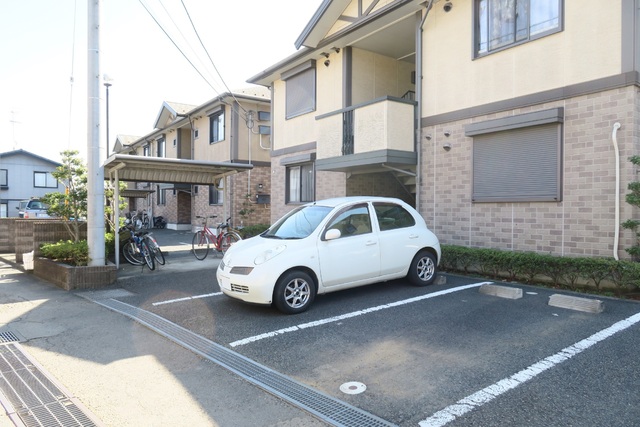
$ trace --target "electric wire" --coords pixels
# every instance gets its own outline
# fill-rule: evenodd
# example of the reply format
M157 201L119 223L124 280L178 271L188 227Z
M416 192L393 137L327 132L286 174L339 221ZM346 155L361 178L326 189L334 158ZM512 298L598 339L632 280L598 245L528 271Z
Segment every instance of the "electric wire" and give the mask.
M219 71L210 55L199 34L189 12L183 0L181 2L194 32L196 35L201 46L204 50L211 64L222 82L227 90L229 92L240 108L245 114L248 114L247 110L244 109L232 91L228 86Z
M139 0L140 4L144 7L147 12L173 44L178 50L194 69L214 91L214 92L218 93L215 87L211 83L193 63L189 58L177 44L173 38L169 34L147 7L142 0Z

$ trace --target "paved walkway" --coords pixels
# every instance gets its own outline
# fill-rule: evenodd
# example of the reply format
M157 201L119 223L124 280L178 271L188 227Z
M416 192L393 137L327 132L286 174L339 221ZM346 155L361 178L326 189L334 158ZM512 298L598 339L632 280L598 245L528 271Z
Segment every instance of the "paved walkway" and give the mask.
M68 392L68 397L80 403L100 424L110 426L318 426L323 424L307 414L260 390L226 370L207 361L140 324L83 297L81 292L68 292L39 279L15 263L15 255L0 253L0 335L14 335L20 343L0 343L0 349L16 345ZM167 264L154 271L122 263L117 280L125 280L135 274L155 274L159 280L171 280L175 275L163 273L199 268L202 264L189 253L191 233L166 230L153 230L157 240L168 253ZM14 426L12 419L0 406L0 427ZM203 262L212 263L209 257Z

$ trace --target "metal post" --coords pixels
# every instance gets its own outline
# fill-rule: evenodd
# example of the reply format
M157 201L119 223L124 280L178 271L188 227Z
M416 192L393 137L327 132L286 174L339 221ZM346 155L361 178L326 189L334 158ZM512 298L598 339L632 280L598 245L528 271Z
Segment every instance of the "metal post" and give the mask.
M109 88L113 85L110 83L105 81L104 85L106 88L106 158L110 157L109 156L109 146L110 142L109 133L110 128L109 127Z

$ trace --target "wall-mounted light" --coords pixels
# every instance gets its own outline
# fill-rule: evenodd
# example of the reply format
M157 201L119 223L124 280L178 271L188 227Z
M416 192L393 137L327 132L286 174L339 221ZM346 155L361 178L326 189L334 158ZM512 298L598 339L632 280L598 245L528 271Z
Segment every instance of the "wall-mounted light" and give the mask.
M451 2L446 2L443 6L443 10L448 13L452 9L453 5Z
M450 143L446 143L443 145L443 149L448 152L449 151L450 151L452 147Z
M326 58L329 58L330 54L325 52L323 52L320 54Z
M431 140L431 138L432 138L430 134L426 134L428 135L425 135L425 139L427 140Z
M263 191L264 187L262 183L258 183L260 184L257 184L257 192L260 193Z
M447 131L449 130L445 131L444 130L444 135L445 137L449 137L451 135L451 131Z
M341 52L340 51L340 48L336 47L332 47L332 51L333 50L337 53Z
M328 59L324 61L324 64L327 68L330 64L330 59L329 61Z

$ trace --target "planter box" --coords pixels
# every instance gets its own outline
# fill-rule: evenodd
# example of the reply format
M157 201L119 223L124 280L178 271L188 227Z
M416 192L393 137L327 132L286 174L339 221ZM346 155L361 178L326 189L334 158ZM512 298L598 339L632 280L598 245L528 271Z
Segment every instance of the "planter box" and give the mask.
M36 257L34 260L34 275L46 281L50 282L63 289L68 290L98 289L115 283L117 279L117 271L115 265L97 266L88 266L78 267L56 262L46 258Z

